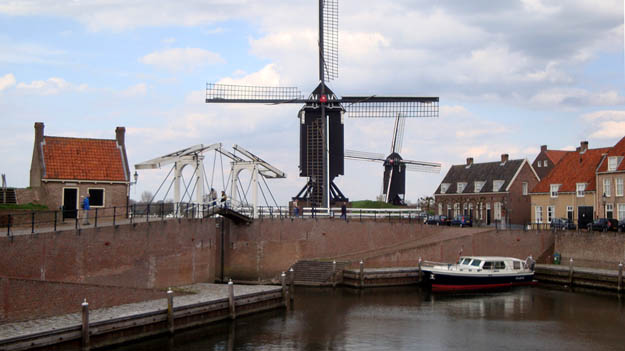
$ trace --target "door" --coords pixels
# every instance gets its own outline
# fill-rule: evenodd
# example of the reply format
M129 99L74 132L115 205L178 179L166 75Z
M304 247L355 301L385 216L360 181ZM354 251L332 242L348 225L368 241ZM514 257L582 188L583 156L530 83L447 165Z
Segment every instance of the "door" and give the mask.
M76 218L77 214L77 210L78 188L63 188L63 219L68 218Z
M491 223L491 209L489 208L486 210L487 214L487 225L490 225Z
M579 206L578 209L578 228L583 229L587 227L587 224L592 222L593 220L593 206Z

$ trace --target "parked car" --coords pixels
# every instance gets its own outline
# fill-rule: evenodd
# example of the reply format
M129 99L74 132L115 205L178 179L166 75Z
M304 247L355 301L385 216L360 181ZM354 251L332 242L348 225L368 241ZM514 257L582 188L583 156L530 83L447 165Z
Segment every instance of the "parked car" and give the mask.
M436 215L432 216L428 216L426 220L425 219L425 224L436 225L448 225L448 221L446 216L439 215Z
M618 222L616 219L600 218L591 223L588 223L587 227L588 231L616 231L618 228Z
M622 220L618 222L618 231L621 232L625 232L625 220Z
M551 228L557 230L576 230L577 228L575 223L571 220L567 218L557 218L553 219L550 225Z
M470 217L466 216L456 216L452 221L451 219L450 225L454 226L458 226L462 227L467 226L472 226L472 220Z

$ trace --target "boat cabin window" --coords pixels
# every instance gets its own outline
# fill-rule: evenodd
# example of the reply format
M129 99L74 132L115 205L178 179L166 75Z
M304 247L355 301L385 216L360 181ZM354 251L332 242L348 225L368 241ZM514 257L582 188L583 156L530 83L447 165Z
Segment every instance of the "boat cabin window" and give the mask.
M475 259L471 262L471 266L479 267L481 263L481 260L477 259Z
M493 269L493 262L489 261L485 261L487 262L484 262L482 269L487 270Z
M521 269L521 266L519 261L513 261L513 269L517 270Z
M502 261L497 261L495 262L494 263L494 268L497 269L505 269L505 267L506 267L504 262Z
M471 261L471 259L469 258L465 258L462 263L462 264L469 265L469 264Z

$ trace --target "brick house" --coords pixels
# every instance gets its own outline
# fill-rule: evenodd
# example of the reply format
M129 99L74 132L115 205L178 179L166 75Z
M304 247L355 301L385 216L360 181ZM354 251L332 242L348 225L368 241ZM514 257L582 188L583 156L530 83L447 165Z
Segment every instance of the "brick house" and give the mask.
M596 200L596 170L602 159L611 148L588 149L588 141L582 141L576 151L568 151L547 176L538 183L531 191L532 213L532 223L550 223L553 218L568 218L575 222L580 228L585 228L587 223L593 220Z
M532 164L533 169L535 170L540 179L545 178L554 167L562 158L567 152L563 150L549 150L546 145L542 145L540 152L535 159Z
M625 136L607 152L607 155L601 159L596 174L597 194L595 203L596 209L595 213L596 217L605 218L614 218L620 220L625 220L625 200L624 193L625 163L623 160L625 156Z
M130 175L125 146L125 127L117 127L115 131L116 135L115 139L96 139L48 136L44 135L44 123L38 122L34 124L35 136L33 153L30 172L30 188L23 192L23 202L30 200L46 205L51 209L64 209L63 218L75 218L76 212L85 194L90 193L90 203L92 208L117 207L127 206L129 193Z
M472 158L467 158L466 164L452 166L435 192L434 196L438 215L453 217L460 215L466 215L471 217L477 225L490 225L496 222L512 224L524 224L530 221L530 202L529 191L539 182L539 178L529 162L525 159L509 160L508 154L503 154L500 161L481 163L474 163Z

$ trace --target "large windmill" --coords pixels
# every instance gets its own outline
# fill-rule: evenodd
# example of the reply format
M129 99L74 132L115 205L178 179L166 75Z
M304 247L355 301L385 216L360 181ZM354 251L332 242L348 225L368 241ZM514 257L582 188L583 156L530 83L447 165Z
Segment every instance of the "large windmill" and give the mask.
M413 171L439 173L442 166L438 163L409 160L405 160L399 155L402 151L403 139L405 124L405 120L399 113L395 121L390 150L390 154L386 158L383 154L349 150L345 150L345 158L355 160L378 162L382 163L384 167L383 183L382 194L383 192L385 202L397 205L405 205L405 191L406 171Z
M325 83L338 77L338 0L319 0L319 84L306 99L297 87L242 86L207 83L206 96L206 103L253 103L276 104L287 103L304 104L298 115L300 120L300 176L309 178L306 185L293 199L307 201L310 206L324 207L329 209L331 204L347 200L333 181L338 176L344 174L344 133L343 116L346 111L350 117L383 117L392 118L400 114L405 117L437 117L439 109L439 97L394 97L370 96L349 96L337 97Z

